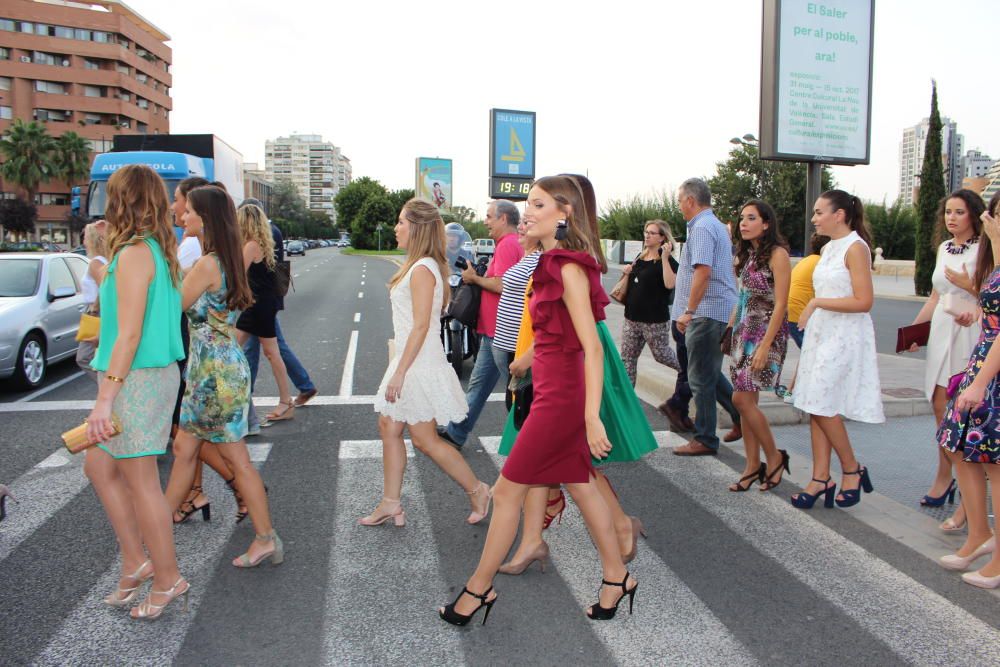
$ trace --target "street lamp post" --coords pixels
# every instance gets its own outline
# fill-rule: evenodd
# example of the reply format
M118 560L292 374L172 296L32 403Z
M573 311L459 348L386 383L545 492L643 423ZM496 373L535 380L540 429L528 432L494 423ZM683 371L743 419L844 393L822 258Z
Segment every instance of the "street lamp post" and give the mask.
M381 223L379 223L376 228L378 240L378 250L381 251Z
M756 158L759 164L758 174L759 188L758 196L763 200L765 175L763 160L760 159L759 142L753 133L747 133L740 137L734 137L730 139L730 143L736 145L740 145L756 149Z

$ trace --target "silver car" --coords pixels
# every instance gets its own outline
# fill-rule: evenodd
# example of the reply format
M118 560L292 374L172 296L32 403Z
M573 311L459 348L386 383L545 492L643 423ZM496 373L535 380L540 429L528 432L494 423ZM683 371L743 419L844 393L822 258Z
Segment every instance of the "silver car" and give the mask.
M75 339L81 314L85 309L82 293L82 279L90 263L87 259L71 253L2 253L0 257L0 378L12 378L23 387L32 388L41 384L49 364L74 355L78 346Z

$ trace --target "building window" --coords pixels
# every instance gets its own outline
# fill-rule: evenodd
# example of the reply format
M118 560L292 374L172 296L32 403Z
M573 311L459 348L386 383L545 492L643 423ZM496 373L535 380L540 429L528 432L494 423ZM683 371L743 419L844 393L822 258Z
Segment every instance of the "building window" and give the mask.
M69 27L57 26L54 29L54 36L61 38L72 39L74 38L74 29ZM53 34L51 31L49 35Z
M20 32L25 33L29 33L29 34L34 32L34 27L32 23L28 22L21 21L19 25Z
M63 95L68 94L68 88L69 84L65 84L54 82L37 80L35 83L35 88L37 92L41 92L53 94L61 94Z
M100 70L100 63L96 61L88 59L84 59L84 68L90 70Z
M113 147L113 141L101 139L99 140L89 140L90 150L94 152L110 152Z
M0 19L0 30L7 31L16 32L16 26L14 21L9 19Z
M130 101L131 97L129 93L125 92L120 92L119 94L119 98L124 101Z
M148 109L149 104L147 99L140 98L137 97L136 101L136 105L140 108L144 109Z
M72 112L64 110L42 109L34 109L34 120L42 121L63 122L69 122L71 119L71 114Z
M10 51L8 48L0 47L0 60L10 60Z
M148 76L145 74L137 72L136 76L136 80L141 83L146 84L148 81Z
M84 123L88 125L93 125L100 124L103 118L101 114L89 113L84 113ZM93 151L98 149L92 148Z
M89 97L104 97L104 92L102 87L97 86L83 85L84 96Z
M74 38L78 40L88 41L92 41L92 31L78 28L74 30Z
M0 120L8 120L12 119L12 107L8 106L0 106Z
M107 32L93 31L92 36L93 41L101 43L109 43L111 40L111 34Z
M0 90L9 91L11 87L12 81L11 77L0 77Z
M33 51L32 62L36 64L43 64L57 66L70 67L70 61L68 57L62 55L36 51Z
M63 206L71 204L70 203L68 194L54 194L45 193L38 195L38 203L41 205L52 205Z

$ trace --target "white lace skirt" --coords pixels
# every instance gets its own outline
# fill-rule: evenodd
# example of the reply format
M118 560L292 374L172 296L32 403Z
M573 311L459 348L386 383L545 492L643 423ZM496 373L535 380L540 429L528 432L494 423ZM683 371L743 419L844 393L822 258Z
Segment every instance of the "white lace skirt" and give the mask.
M452 367L447 363L443 350L435 338L430 341L435 347L425 346L419 353L405 376L400 398L392 403L385 400L386 386L396 370L403 348L398 345L381 382L374 403L374 411L396 421L411 424L433 421L440 425L463 421L468 412L468 406L463 389Z

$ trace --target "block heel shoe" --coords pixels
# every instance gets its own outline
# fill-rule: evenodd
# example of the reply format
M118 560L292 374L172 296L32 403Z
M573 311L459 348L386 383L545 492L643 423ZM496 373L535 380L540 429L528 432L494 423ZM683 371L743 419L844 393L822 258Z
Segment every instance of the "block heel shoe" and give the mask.
M842 499L836 499L837 506L843 508L848 508L860 503L862 489L867 493L873 492L873 486L867 468L859 465L858 469L854 471L844 471L843 475L860 475L860 484L859 488L848 490L841 490L840 495Z
M791 496L791 503L794 507L802 509L811 509L820 495L824 496L824 507L831 508L834 506L836 489L836 484L829 485L833 479L829 477L825 480L812 478L813 481L823 484L825 489L815 494L810 494L803 492Z

